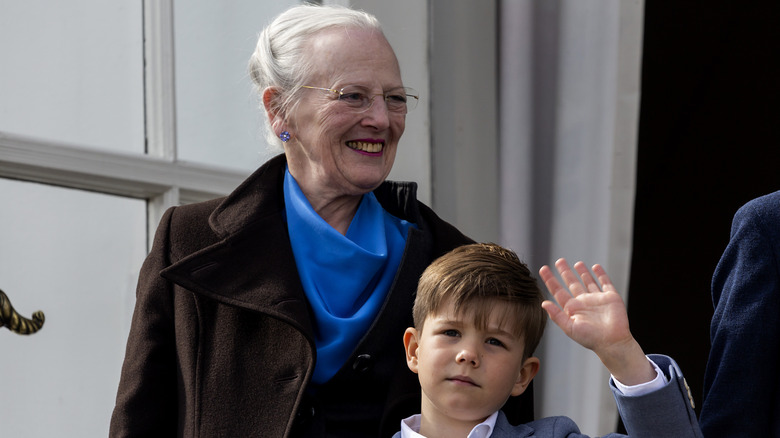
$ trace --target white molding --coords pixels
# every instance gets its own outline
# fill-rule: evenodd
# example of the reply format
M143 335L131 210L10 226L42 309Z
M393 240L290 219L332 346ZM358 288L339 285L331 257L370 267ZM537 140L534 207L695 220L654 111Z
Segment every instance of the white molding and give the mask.
M0 132L0 177L23 180L150 200L157 197L166 196L167 203L179 203L171 197L170 189L177 188L180 193L180 202L194 202L215 198L229 193L246 178L247 172L199 164L178 162L142 155L124 154L81 147Z
M159 195L149 199L147 202L147 248L151 249L154 239L156 230L164 212L169 208L178 204L181 198L181 194L178 187L172 187L172 188Z
M436 0L430 2L430 46L432 169L432 206L439 216L450 222L469 237L482 242L497 242L499 237L499 172L500 159L499 150L498 79L497 26L498 6L496 2L474 2L467 0Z
M144 0L144 7L145 101L145 116L147 147L147 153L152 156L172 159L176 159L176 131L175 86L174 33L173 0Z

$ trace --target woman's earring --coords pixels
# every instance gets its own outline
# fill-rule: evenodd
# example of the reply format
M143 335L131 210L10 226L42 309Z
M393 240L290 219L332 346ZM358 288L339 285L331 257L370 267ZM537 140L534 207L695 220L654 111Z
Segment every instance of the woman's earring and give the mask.
M288 131L284 131L280 134L279 135L280 139L284 142L287 142L291 137L290 133Z

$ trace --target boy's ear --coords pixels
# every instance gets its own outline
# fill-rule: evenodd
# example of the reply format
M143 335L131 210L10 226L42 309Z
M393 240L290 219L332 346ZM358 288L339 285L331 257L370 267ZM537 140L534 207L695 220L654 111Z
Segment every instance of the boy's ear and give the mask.
M519 372L518 378L513 387L511 394L513 396L517 396L523 393L537 373L540 366L540 360L535 357L530 357L525 360Z
M415 328L410 327L405 330L403 341L406 354L407 365L412 372L418 373L418 354L417 350L419 345L418 337L419 333Z

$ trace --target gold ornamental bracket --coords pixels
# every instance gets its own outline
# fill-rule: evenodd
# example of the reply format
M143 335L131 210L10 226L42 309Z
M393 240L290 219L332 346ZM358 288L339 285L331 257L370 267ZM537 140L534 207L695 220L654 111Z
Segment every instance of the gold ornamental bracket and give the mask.
M7 295L0 289L0 328L6 326L9 330L22 335L27 335L32 334L40 330L44 323L45 317L43 311L37 311L32 314L32 319L24 318L18 314L11 304Z

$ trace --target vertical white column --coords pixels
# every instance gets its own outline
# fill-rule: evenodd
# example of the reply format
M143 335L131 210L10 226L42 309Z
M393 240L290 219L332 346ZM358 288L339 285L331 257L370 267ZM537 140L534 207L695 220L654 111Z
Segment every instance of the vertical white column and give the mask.
M562 0L539 1L501 1L501 84L501 229L503 242L512 247L535 269L560 257L604 265L618 289L626 297L630 263L634 189L643 6L641 2ZM571 341L556 327L550 326L539 350L542 361L542 371L536 381L538 416L565 415L573 418L588 435L601 435L614 430L618 415L607 383L608 373L594 354Z
M174 31L173 0L144 0L145 105L146 143L148 155L175 161L177 156L176 147L175 77L174 58ZM167 208L179 203L179 191L176 186L148 200L148 247L151 248L154 232L162 215Z

